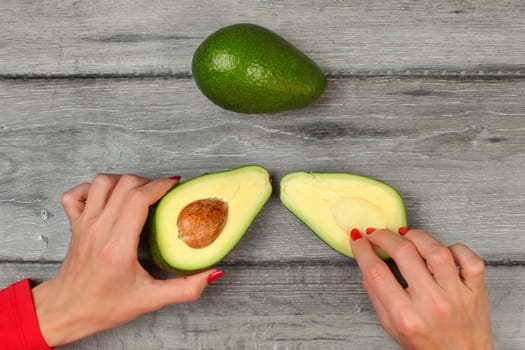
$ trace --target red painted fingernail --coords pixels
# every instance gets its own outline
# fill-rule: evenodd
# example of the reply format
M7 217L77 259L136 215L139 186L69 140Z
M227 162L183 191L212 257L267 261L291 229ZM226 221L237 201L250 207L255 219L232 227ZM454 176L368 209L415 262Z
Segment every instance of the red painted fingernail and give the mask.
M368 228L367 228L365 232L369 235L376 231L376 229L371 227L370 227Z
M361 233L358 229L354 228L353 228L350 233L350 236L353 241L355 241L362 238L363 237Z
M223 277L224 276L224 272L220 270L218 270L213 272L208 276L207 281L207 283L210 284L215 281Z
M175 180L179 181L181 178L181 176L172 176L168 178L174 180Z
M401 227L398 229L398 233L402 236L404 236L408 233L409 229L410 228L405 227Z

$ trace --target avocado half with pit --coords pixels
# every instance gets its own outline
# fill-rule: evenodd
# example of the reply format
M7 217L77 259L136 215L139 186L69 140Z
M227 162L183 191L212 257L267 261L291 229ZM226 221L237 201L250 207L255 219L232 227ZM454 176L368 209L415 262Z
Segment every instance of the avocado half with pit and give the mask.
M158 266L167 271L189 273L200 271L212 266L222 260L238 243L271 195L272 188L268 171L260 166L246 166L236 169L203 175L178 185L161 199L152 216L151 225L150 245L153 260Z
M405 207L402 199L398 192L388 185L375 179L348 173L316 173L296 172L284 176L280 183L280 199L287 208L302 221L322 240L329 246L338 252L349 257L354 257L349 244L349 234L351 229L356 228L363 232L370 226L377 229L387 228L395 232L401 227L405 227L407 223ZM388 257L383 251L377 250L382 259Z

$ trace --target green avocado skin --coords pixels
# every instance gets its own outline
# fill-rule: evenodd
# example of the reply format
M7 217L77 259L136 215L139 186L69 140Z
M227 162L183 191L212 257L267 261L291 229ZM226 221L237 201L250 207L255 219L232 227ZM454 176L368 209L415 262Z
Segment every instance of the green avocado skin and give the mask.
M198 88L214 103L225 109L240 113L254 114L275 112L305 107L318 99L326 89L326 78L321 70L313 61L287 41L272 31L254 24L240 23L220 29L208 37L195 51L192 62L192 72Z

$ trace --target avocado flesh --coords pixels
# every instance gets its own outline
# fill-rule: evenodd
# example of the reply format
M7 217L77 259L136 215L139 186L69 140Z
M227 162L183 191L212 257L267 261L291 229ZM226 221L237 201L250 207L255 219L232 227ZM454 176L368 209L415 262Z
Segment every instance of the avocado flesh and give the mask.
M287 41L275 33L263 27L247 23L241 23L222 28L205 39L195 52L192 61L192 72L197 86L211 101L223 108L234 112L251 114L275 112L305 107L319 98L326 89L326 78L320 68L307 56Z
M239 168L222 172L206 174L188 181L177 186L162 198L153 214L151 223L150 247L154 262L163 269L173 272L184 272L188 273L200 271L214 265L224 258L235 246L240 240L271 195L272 189L268 171L260 166L246 166ZM203 199L220 199L228 205L228 218L220 234L212 243L202 248L192 248L179 238L177 220L180 213L188 204Z
M302 221L322 240L329 246L338 252L349 257L354 257L349 244L349 233L352 228L356 228L363 232L370 226L377 229L388 228L394 232L407 225L405 208L401 196L390 186L374 179L353 174L343 173L315 173L297 172L286 175L281 181L280 188L280 199L287 208ZM384 259L388 256L378 248L377 253Z

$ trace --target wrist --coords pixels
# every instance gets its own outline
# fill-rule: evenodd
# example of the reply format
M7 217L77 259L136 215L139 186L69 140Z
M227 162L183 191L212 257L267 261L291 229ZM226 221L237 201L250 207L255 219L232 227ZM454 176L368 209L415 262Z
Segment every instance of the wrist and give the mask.
M49 280L37 286L32 289L32 294L35 310L41 333L48 346L53 347L59 346L73 342L95 332L88 325L82 318L82 315L75 311L74 307L68 303L68 299L63 296L56 280Z

